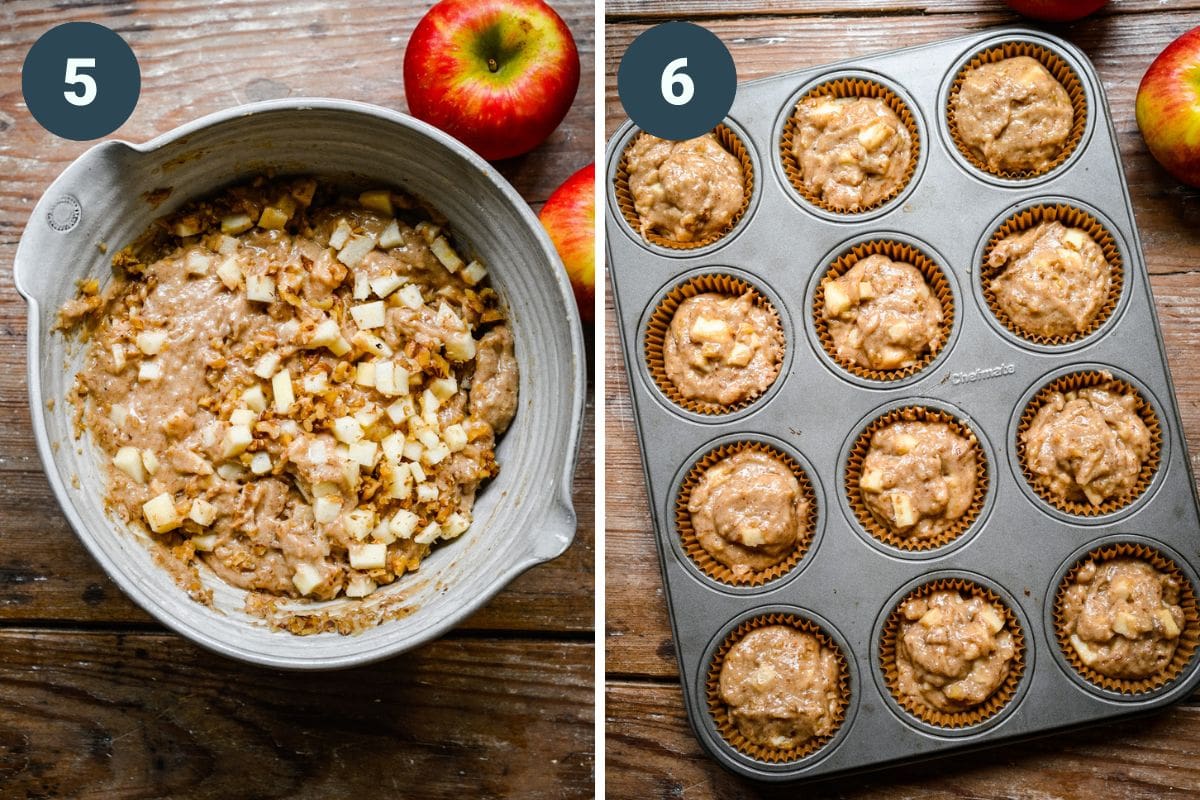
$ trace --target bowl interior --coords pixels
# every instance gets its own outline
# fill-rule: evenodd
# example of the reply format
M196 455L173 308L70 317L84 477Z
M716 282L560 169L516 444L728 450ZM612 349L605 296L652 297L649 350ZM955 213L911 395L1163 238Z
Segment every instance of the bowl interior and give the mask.
M569 288L552 246L527 205L497 173L459 144L419 122L384 109L336 101L288 101L225 111L138 147L112 141L96 146L67 169L40 200L22 238L15 264L17 286L30 302L30 392L35 431L48 475L69 520L92 553L128 594L163 622L209 648L237 658L275 666L324 669L366 662L405 650L436 637L484 603L520 571L563 552L576 530L569 496L585 388L580 326ZM74 294L78 279L112 280L108 255L134 239L158 216L224 185L268 171L361 179L406 189L445 213L457 237L487 264L492 281L507 302L520 370L520 404L515 420L497 448L501 474L479 493L473 526L460 539L436 548L418 571L377 592L365 603L402 603L413 612L350 637L332 633L300 637L274 630L242 611L246 595L203 570L216 599L212 609L190 600L154 560L144 542L103 513L104 482L89 438L74 439L72 406L67 400L84 348L51 331L58 308ZM163 187L171 190L157 207L147 199ZM315 605L332 610L356 601L342 599ZM70 219L71 200L78 204L78 221L63 232Z

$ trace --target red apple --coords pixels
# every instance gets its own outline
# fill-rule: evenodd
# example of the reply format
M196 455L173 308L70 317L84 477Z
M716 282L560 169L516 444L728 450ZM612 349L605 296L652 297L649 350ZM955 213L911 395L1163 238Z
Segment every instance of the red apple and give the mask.
M404 81L410 113L459 139L489 161L525 154L546 139L564 118L577 92L581 66L574 39L562 19L543 0L440 0L418 23L409 41L404 60Z
M570 278L581 317L586 322L592 322L594 317L595 277L595 172L594 162L576 172L554 191L541 210L539 217L555 245Z
M1176 39L1154 60L1142 79L1136 98L1136 118L1143 137L1152 155L1165 169L1182 182L1200 188L1200 27L1196 27Z
M1007 5L1018 13L1028 17L1044 21L1055 22L1068 22L1077 20L1089 15L1105 5L1108 0L1006 0Z

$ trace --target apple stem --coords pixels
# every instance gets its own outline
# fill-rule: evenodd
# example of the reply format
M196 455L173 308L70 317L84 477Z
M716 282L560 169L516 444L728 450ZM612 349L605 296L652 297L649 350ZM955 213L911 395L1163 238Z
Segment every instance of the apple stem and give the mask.
M490 72L495 73L499 71L499 66L497 60L493 57L489 57L487 60L487 65Z

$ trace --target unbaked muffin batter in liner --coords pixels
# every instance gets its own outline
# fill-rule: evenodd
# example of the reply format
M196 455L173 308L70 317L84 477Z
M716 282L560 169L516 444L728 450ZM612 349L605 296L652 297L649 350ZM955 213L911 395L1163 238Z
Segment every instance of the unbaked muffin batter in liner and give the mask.
M1081 80L1067 61L1047 48L1031 42L1009 42L981 51L964 64L955 77L949 91L945 111L949 134L960 155L981 172L1010 180L1029 180L1051 172L1063 164L1079 146L1086 127L1088 110L1086 94ZM1048 166L1041 170L995 171L977 157L962 140L958 131L953 110L954 99L967 73L974 68L1020 56L1027 56L1039 61L1066 90L1074 112L1070 133L1060 153Z
M987 459L975 433L969 426L948 412L923 406L910 406L887 412L867 425L857 437L847 457L844 485L847 501L860 525L874 538L890 546L906 551L925 551L946 545L965 533L980 516L987 495L989 480ZM860 486L864 461L875 433L896 422L917 422L944 423L960 436L970 441L974 446L976 457L975 488L970 508L937 536L921 539L901 536L878 522L864 503Z
M757 394L730 405L725 405L683 397L666 372L664 364L663 346L676 310L683 301L703 293L716 293L736 298L749 293L756 305L767 310L781 332L783 328L777 311L769 300L746 281L732 276L718 273L696 276L676 286L661 300L650 317L645 334L644 355L650 375L661 392L673 403L690 412L707 415L728 414L749 406L765 393L779 378L788 343L784 331L780 356L772 383Z
M979 269L983 296L990 311L1005 328L1016 336L1039 345L1060 346L1079 341L1095 333L1112 315L1120 300L1124 284L1123 261L1114 237L1095 217L1079 208L1062 203L1035 205L1016 213L1004 221L993 233L984 249ZM1099 245L1111 269L1111 275L1108 298L1100 307L1087 328L1068 336L1047 336L1028 332L1011 319L1000 305L991 284L1004 270L989 265L989 258L994 248L1004 239L1012 235L1018 235L1043 223L1056 221L1069 228L1081 228Z
M795 108L785 124L780 142L780 155L784 171L790 184L804 200L827 212L843 215L861 214L881 207L895 198L911 183L921 152L921 141L916 121L912 111L901 97L883 84L860 78L838 78L820 84L807 91L797 100ZM793 143L796 132L797 122L795 111L806 98L828 96L836 99L849 98L869 98L883 100L897 115L908 131L911 142L911 158L903 179L899 186L887 196L870 205L851 209L841 209L830 205L806 187L801 174L801 170L793 151Z
M879 662L886 685L893 698L909 714L930 725L943 728L959 729L979 724L995 716L1011 701L1024 673L1026 645L1023 631L1016 615L1004 600L991 590L973 582L957 578L944 578L922 585L901 599L890 612L884 623L879 644ZM976 596L1003 610L1005 626L1012 636L1014 645L1014 656L1005 680L996 691L977 707L960 712L952 713L942 711L900 692L899 673L896 662L897 638L902 620L901 607L910 599L925 597L941 591L952 591L964 596Z
M744 755L766 763L786 763L800 760L815 753L835 738L845 721L850 695L849 670L845 654L834 640L815 622L794 614L772 613L745 621L732 631L716 651L708 668L705 690L707 706L719 734L726 743ZM812 636L824 647L836 653L839 666L839 692L834 725L828 734L811 738L799 747L783 749L766 746L750 741L738 731L720 694L720 674L726 655L735 644L754 629L772 625L785 625Z
M1056 590L1054 605L1054 619L1056 640L1065 658L1078 675L1088 682L1103 689L1128 695L1137 695L1154 691L1176 680L1191 662L1200 642L1200 618L1195 591L1192 583L1176 563L1157 550L1138 543L1117 543L1096 548L1078 559L1065 575ZM1126 679L1109 677L1087 666L1071 644L1064 612L1065 594L1081 568L1091 560L1099 564L1121 558L1142 559L1160 572L1174 576L1180 585L1180 604L1185 616L1185 624L1181 632L1173 658L1165 670L1142 679Z
M723 445L710 452L693 465L684 480L675 503L675 522L684 552L706 576L722 583L740 586L761 586L789 573L808 553L816 530L818 510L813 486L804 470L796 460L785 452L762 442L747 441ZM740 576L715 558L703 547L693 527L688 506L692 491L708 469L724 459L742 451L758 451L778 460L791 470L799 485L801 496L809 507L791 554L780 562L764 570L750 570Z
M1109 514L1128 506L1142 496L1153 480L1159 466L1162 449L1162 429L1154 408L1134 386L1105 372L1089 370L1056 378L1037 392L1022 413L1018 426L1015 447L1025 480L1041 499L1053 507L1068 514L1086 517L1093 517ZM1023 435L1032 423L1040 407L1055 392L1064 393L1094 386L1108 386L1123 393L1135 396L1138 400L1136 411L1149 431L1151 439L1150 452L1142 466L1133 490L1123 497L1109 499L1100 505L1057 498L1044 487L1027 465L1026 452Z
M948 281L940 266L921 250L909 244L891 240L875 240L854 245L851 250L838 257L829 267L815 288L811 312L817 336L826 353L842 368L854 375L873 381L895 381L904 379L923 370L936 359L948 342L953 327L955 311L954 298ZM932 293L942 306L942 323L939 336L932 341L928 351L914 364L894 370L878 370L864 367L848 359L839 358L836 346L823 313L825 297L824 280L840 278L861 260L878 253L894 261L911 264L922 274Z
M725 230L692 242L679 242L652 232L640 233L641 224L629 185L629 174L626 162L626 153L638 134L631 136L619 161L614 178L614 191L620 212L635 234L651 244L666 248L680 250L693 250L711 245L732 231L745 215L753 195L755 178L753 164L748 150L738 135L728 126L722 123L717 125L712 132L722 147L739 161L743 173L744 191L743 202Z

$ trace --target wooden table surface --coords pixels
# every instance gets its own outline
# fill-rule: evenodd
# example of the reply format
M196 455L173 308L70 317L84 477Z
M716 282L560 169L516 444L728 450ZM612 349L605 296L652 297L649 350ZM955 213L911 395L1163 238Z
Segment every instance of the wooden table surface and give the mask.
M606 551L607 585L606 778L610 796L624 798L748 798L771 793L723 771L701 751L685 719L624 370L610 302L606 348ZM1143 72L1164 45L1200 22L1200 1L1114 0L1097 16L1069 26L1044 26L1081 47L1096 64L1109 96L1193 462L1200 452L1200 194L1177 184L1152 161L1135 126L1132 101ZM803 797L876 798L1156 798L1200 796L1200 695L1148 719L1113 724L1071 735L826 784L802 791ZM606 34L606 134L610 136L625 117L616 94L615 77L620 57L633 38L652 24L671 18L691 18L717 34L730 49L742 80L860 55L917 44L1020 21L997 0L922 1L918 0L726 0L718 4L698 0L608 0Z
M92 19L121 33L141 61L142 93L137 110L113 136L139 142L209 112L255 100L292 96L340 96L404 110L402 59L409 33L432 0L326 0L128 2L117 0L48 3L7 0L0 7L0 416L0 798L144 798L545 797L591 797L593 777L593 407L589 404L574 498L580 522L576 543L562 558L528 572L452 634L415 652L364 668L328 674L294 674L245 666L208 653L162 628L117 590L80 544L53 499L33 446L25 382L25 307L12 285L11 261L28 215L45 188L88 144L59 140L39 128L25 109L19 85L20 64L35 39L60 21ZM591 0L553 0L576 37L584 67L579 93L565 123L534 153L499 165L535 209L567 175L592 160L594 139L594 10Z

